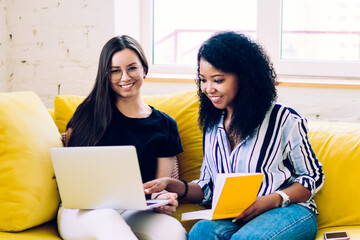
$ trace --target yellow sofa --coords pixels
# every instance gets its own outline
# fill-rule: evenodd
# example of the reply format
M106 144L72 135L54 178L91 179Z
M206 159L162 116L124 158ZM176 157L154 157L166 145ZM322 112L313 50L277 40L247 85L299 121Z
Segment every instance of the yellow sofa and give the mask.
M49 146L61 146L60 133L64 132L66 124L78 104L83 100L83 96L59 96L55 98L53 111L46 109L36 94L32 92L17 92L15 93L0 93L0 240L26 239L60 239L56 226L56 211L59 200L48 150ZM347 230L351 239L360 239L360 191L357 185L360 181L360 123L310 122L309 139L318 158L322 162L326 177L325 184L321 191L315 196L320 214L317 218L319 230L316 239L323 239L323 233L327 231ZM194 91L165 95L144 97L145 102L169 114L177 121L184 152L178 156L180 178L189 181L197 178L202 161L202 135L197 126L197 118L198 102ZM180 218L182 212L202 209L197 204L182 202L174 216ZM195 221L182 222L188 231ZM30 193L25 191L31 189Z

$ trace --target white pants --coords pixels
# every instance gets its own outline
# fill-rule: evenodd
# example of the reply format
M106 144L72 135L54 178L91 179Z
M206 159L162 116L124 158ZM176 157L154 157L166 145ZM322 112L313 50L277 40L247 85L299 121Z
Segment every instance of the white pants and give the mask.
M138 211L134 210L120 211L109 209L88 210L70 209L60 207L58 214L58 229L62 238L68 240L88 240L92 239L103 240L114 240L118 239L125 240L141 239L152 240L163 240L167 239L176 240L183 240L187 238L186 231L178 220L168 215L156 213L150 210L148 211Z

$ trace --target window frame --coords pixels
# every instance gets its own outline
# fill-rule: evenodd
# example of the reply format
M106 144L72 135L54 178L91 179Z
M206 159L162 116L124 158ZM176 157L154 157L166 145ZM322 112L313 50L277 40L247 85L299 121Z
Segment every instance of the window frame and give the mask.
M264 48L270 57L280 78L302 78L323 79L360 80L360 62L347 62L333 61L329 62L323 61L314 61L286 60L280 58L281 44L281 30L282 0L258 0L257 19L257 40ZM153 50L152 46L153 38L153 0L140 0L140 41L149 60L150 68L149 77L161 78L163 76L167 78L189 78L194 79L196 72L196 66L157 65L153 65Z

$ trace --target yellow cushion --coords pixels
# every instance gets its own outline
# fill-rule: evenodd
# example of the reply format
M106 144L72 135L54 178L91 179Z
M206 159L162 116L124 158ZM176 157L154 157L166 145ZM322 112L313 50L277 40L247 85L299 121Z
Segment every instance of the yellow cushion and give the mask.
M185 229L189 232L194 224L200 220L193 220L185 221L181 221L181 217L182 213L200 210L204 210L205 208L197 204L186 202L181 202L179 206L177 207L176 211L172 216L179 220L182 224Z
M182 145L184 151L178 156L179 162L180 179L184 179L190 181L199 178L200 169L202 162L203 155L202 146L202 133L197 124L199 103L196 95L196 91L188 91L173 94L144 97L144 101L155 108L168 114L174 118L177 123Z
M322 122L310 122L309 125L310 130L309 135L309 140L320 162L322 162L325 175L325 182L323 187L315 197L318 207L319 213L317 220L319 228L347 225L360 225L360 193L358 184L360 183L360 124L356 123Z
M54 109L47 109L53 120L55 120L54 115Z
M50 220L56 216L59 200L56 183L49 153L49 147L62 146L60 135L49 113L37 95L32 92L16 92L12 93L0 93L0 194L0 230L5 231L20 231L41 224Z
M168 114L174 118L178 125L179 132L184 152L178 155L180 172L180 178L189 181L199 178L199 172L202 162L202 134L197 124L198 112L198 101L196 95L196 91L186 91L188 92L183 92L165 95L149 96L143 97L144 101L155 108ZM54 103L54 111L55 121L60 133L65 132L67 124L79 104L84 100L84 96L62 95L56 97Z
M22 232L0 232L0 239L3 240L61 240L57 230L57 225L55 221L51 221L53 222L46 223L37 227L26 230Z
M62 95L55 97L54 104L54 115L55 123L58 128L59 132L62 133L66 132L66 126L78 106L85 98L84 96L68 95Z

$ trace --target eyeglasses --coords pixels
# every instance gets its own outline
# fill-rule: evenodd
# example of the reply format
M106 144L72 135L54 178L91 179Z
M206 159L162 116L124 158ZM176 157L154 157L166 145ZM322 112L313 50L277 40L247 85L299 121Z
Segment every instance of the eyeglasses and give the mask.
M126 74L131 78L136 78L140 76L141 72L142 66L134 65L126 69ZM116 68L108 71L107 74L109 74L111 80L119 80L121 79L123 75L123 71L120 69Z

